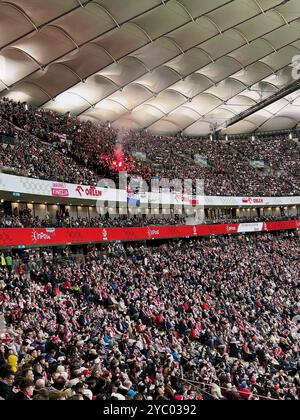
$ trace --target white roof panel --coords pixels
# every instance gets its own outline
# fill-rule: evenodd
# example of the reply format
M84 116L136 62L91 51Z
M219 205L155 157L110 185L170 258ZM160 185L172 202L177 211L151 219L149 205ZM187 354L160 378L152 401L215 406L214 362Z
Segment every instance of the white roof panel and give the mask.
M209 133L212 126L239 114L293 82L291 63L295 55L300 55L300 0L103 0L11 0L0 2L0 90L2 95L61 112L68 111L94 121L111 121L114 126L137 129L148 127L155 132L184 132L192 135ZM300 96L296 93L249 117L227 131L266 129L275 121L274 128L282 123L285 128L298 123L297 114Z

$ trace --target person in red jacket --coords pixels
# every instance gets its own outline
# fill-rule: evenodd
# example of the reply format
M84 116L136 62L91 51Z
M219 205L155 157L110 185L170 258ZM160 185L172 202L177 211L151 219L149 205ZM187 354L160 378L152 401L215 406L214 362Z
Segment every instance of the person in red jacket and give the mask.
M244 381L239 387L239 393L242 399L244 400L248 400L250 397L251 396L251 392L246 382Z

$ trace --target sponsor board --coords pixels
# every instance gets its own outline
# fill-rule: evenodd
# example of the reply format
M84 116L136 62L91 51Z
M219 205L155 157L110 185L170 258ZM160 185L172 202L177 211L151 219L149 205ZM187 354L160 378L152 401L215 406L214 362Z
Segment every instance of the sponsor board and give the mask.
M46 181L37 179L22 177L0 173L0 191L7 192L18 192L18 194L28 194L31 196L56 197L66 197L74 199L86 200L97 199L101 201L118 202L128 202L128 192L125 190L120 190L113 188L105 188L58 182ZM206 207L228 207L269 206L291 206L300 205L300 197L254 197L206 196L198 196L169 193L160 193L148 192L150 193L140 194L138 198L129 193L132 199L140 199L141 203L158 203L172 205L191 205L193 206L202 205Z
M54 228L52 229L33 229L32 234L32 239L33 243L38 243L41 241L51 241L53 238L55 234L55 230Z
M243 204L254 205L262 205L266 204L264 198L253 198L249 197L251 198L243 198L242 201Z
M254 232L299 229L300 224L300 220L294 221L282 222L268 222L264 223L219 225L177 226L156 226L136 228L57 228L53 229L33 228L6 228L0 229L0 246L5 247L23 247L37 245L55 245L89 243L93 243L123 241L123 242L165 238L176 238L220 235L235 234L249 232Z
M255 232L262 232L263 230L264 224L263 222L261 223L249 223L239 224L238 229L238 233Z
M160 237L160 230L158 228L154 228L150 227L148 229L148 237L151 238Z
M56 182L52 184L51 191L51 195L54 197L69 197L69 190L66 185L65 183L60 183Z
M76 186L76 190L77 194L81 197L100 197L103 195L102 191L94 186L85 187L81 185Z

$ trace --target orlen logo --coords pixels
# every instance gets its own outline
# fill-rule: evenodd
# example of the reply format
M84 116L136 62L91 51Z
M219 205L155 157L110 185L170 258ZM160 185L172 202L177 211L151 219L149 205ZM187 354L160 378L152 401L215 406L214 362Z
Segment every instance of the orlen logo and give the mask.
M91 186L85 189L80 185L76 187L76 192L82 197L83 195L91 197L98 197L102 196L102 191L98 190L95 186Z
M243 198L243 201L242 199L243 204L263 204L264 202L265 201L261 198Z
M35 230L33 231L32 236L32 240L35 242L41 241L45 241L51 240L53 236L55 233L55 229L46 229L45 232L38 232Z
M153 237L158 236L160 235L160 231L158 230L153 229L149 228L148 229L148 235L150 238Z

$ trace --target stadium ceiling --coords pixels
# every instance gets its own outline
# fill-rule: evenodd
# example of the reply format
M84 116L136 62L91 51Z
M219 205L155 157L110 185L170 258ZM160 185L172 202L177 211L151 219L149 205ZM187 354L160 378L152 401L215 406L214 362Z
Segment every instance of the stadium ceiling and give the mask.
M146 128L155 133L171 133L182 132L188 135L206 135L214 126L225 127L228 121L294 82L291 64L294 56L300 55L300 0L58 0L10 0L0 2L0 95L59 112L69 112L93 121L111 122L113 126L134 129ZM300 89L222 131L225 133L242 133L262 130L294 128L300 124Z

